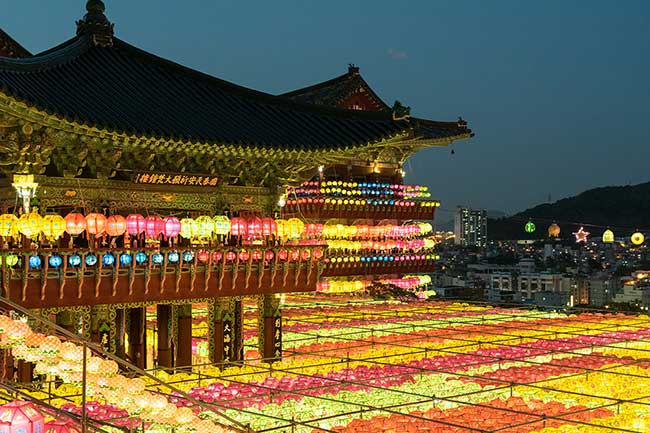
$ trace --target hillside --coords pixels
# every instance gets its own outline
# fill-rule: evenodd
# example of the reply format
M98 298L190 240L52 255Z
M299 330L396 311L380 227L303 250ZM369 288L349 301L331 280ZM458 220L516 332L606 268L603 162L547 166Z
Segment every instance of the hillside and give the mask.
M631 234L635 228L650 228L650 182L641 184L629 186L614 186L591 189L573 197L563 199L551 204L542 204L506 218L488 219L488 235L490 239L500 240L509 239L531 239L545 237L548 226L555 221L560 225L562 232L560 237L565 237L582 225L589 231L599 234L605 229L601 227L591 227L587 225L606 226L612 227L617 236ZM524 232L524 225L530 218L537 226L537 231L531 235Z

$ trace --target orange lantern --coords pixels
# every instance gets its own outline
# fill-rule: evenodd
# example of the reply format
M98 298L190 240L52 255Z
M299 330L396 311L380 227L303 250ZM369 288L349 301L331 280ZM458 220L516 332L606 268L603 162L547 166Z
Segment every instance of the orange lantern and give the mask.
M107 222L107 218L103 214L95 213L91 213L86 216L86 230L89 234L96 235L100 235L104 233L106 229Z
M127 223L126 218L120 215L112 215L107 218L106 231L109 236L119 236L123 235L126 231L127 227Z

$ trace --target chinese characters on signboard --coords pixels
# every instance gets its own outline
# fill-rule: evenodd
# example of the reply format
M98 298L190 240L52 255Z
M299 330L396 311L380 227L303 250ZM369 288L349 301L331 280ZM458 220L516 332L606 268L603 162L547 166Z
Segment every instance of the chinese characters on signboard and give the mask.
M279 316L274 318L273 325L273 343L274 359L280 360L282 356L282 346L281 317Z
M144 172L146 173L136 173L131 181L136 184L157 185L193 186L215 187L218 183L218 177L213 175L174 174L154 173Z
M232 321L228 320L223 320L223 353L222 359L224 363L230 362L233 356L234 332L233 325Z

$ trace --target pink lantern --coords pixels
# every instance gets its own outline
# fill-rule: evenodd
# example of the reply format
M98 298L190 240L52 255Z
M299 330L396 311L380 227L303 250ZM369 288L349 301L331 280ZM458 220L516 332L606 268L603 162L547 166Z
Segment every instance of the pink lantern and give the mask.
M145 223L145 219L142 215L138 214L131 214L126 217L127 225L127 233L130 235L137 235L145 231L146 226Z
M89 234L96 235L100 235L105 232L106 227L107 223L107 218L103 214L95 213L91 213L86 216L86 229Z
M263 236L267 237L276 235L277 233L277 226L274 219L269 217L264 217L266 218L262 218L262 230Z
M248 226L244 218L236 217L231 219L231 232L232 236L241 237L246 237L247 231Z
M180 234L181 229L181 225L180 221L177 217L173 216L168 216L163 219L163 235L167 238L175 237Z
M44 431L44 417L35 407L32 403L24 401L14 401L0 406L0 420L5 426L9 424L9 428L5 433L39 433Z
M156 238L164 232L165 226L164 220L160 216L156 215L150 215L145 218L145 232L148 238Z
M45 433L80 433L81 430L79 424L71 420L54 420L48 421L45 425Z
M230 252L226 253L226 259L229 261L234 261L237 256L233 251L228 251Z
M262 219L258 217L252 217L247 220L247 237L254 239L259 239L263 237L263 228Z

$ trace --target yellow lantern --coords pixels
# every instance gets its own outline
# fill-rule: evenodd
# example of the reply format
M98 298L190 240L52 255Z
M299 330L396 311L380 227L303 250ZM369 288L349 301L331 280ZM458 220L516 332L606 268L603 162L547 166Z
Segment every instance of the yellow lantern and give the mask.
M640 232L636 232L632 234L631 239L632 244L637 245L637 246L643 244L643 243L645 239L644 235Z
M16 223L18 219L15 215L11 214L4 214L0 216L0 236L15 236L18 232L17 228Z
M211 237L214 231L214 226L215 228L214 222L211 217L204 215L196 218L197 229L198 229L197 233L198 237L203 239ZM182 224L181 229L182 231Z
M435 247L435 242L433 239L427 238L425 239L424 240L424 248L427 249L431 249Z
M612 230L608 229L603 233L602 238L603 243L613 243L614 241L614 234Z
M278 219L275 221L277 230L277 235L279 239L287 239L289 236L289 226L288 221L282 219Z
M304 230L304 224L300 219L296 218L292 218L287 221L289 230L289 238L294 239L298 239Z
M223 215L219 215L214 217L215 234L220 235L226 235L230 233L231 227L231 222L229 218Z
M190 218L184 218L180 221L181 227L180 236L186 239L191 239L198 236L198 223L194 219Z
M17 222L18 231L22 234L31 239L36 237L42 232L43 224L43 218L38 214L34 212L29 213L21 215Z
M62 236L65 232L66 228L66 221L61 215L56 214L54 215L47 215L43 218L43 222L42 231L46 238L51 240L55 240Z

